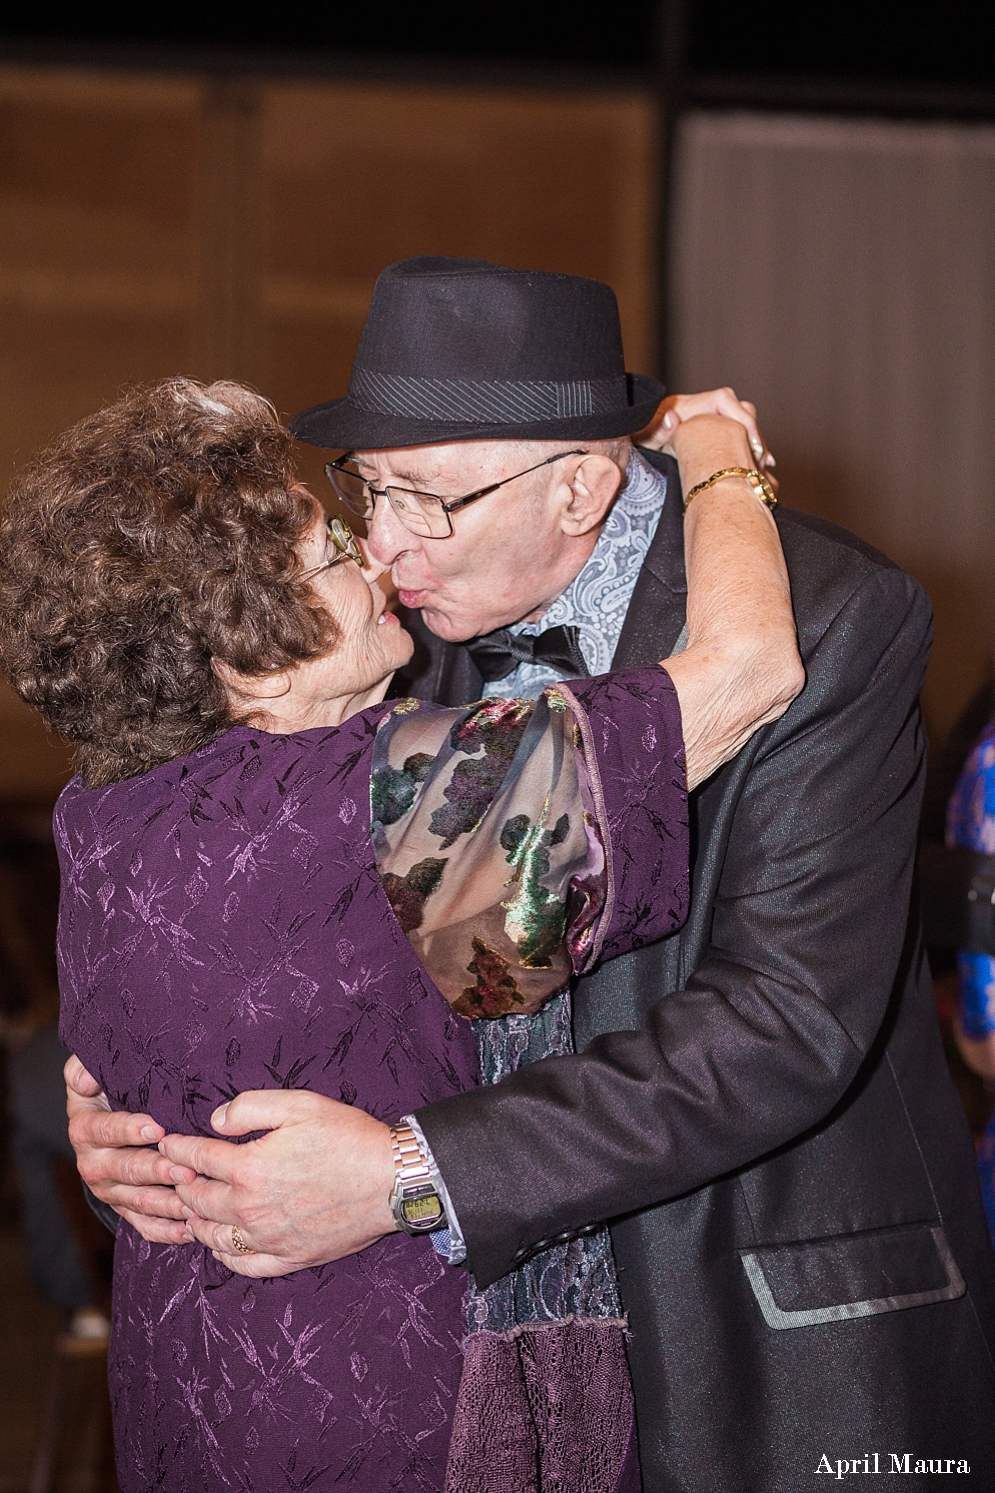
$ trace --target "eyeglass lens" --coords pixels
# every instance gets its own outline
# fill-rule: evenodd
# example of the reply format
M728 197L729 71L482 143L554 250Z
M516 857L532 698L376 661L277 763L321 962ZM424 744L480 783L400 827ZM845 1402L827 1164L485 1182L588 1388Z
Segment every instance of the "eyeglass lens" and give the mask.
M383 490L399 520L413 533L426 537L447 538L453 533L450 517L446 512L441 499L431 495L391 486ZM325 466L325 472L336 494L347 509L368 522L373 516L374 498L369 485L359 474L345 470L330 463Z
M325 473L339 499L349 511L361 517L368 518L372 512L372 505L366 483L359 474L338 468L331 462L325 465Z

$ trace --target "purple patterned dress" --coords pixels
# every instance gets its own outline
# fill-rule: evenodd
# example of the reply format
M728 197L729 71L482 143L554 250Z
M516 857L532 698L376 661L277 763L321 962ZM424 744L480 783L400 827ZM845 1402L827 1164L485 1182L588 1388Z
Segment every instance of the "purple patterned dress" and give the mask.
M555 1005L570 971L669 933L686 915L688 847L682 740L676 694L659 668L549 690L538 702L488 702L457 712L409 701L369 708L338 727L280 737L238 726L199 753L103 789L86 790L75 779L60 798L55 821L63 879L60 933L62 1033L118 1107L149 1112L169 1130L207 1134L217 1104L246 1088L307 1088L362 1107L386 1121L479 1082L479 1030L507 1033L482 1052L513 1045ZM234 1277L201 1246L153 1246L124 1224L118 1233L110 1377L122 1493L162 1490L442 1490L467 1337L467 1273L445 1262L428 1239L394 1235L341 1262L266 1282ZM505 1311L510 1299L473 1295L470 1327Z

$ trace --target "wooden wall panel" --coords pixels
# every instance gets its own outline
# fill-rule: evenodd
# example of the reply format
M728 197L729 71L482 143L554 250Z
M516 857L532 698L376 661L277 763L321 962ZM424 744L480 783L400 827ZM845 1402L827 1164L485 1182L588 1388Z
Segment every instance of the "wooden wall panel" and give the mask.
M418 253L456 254L595 276L613 283L619 296L630 368L652 372L653 109L649 99L633 95L570 95L504 90L282 83L0 67L0 481L4 490L17 464L50 435L109 400L127 383L177 374L247 379L269 396L284 415L343 392L377 272L387 263ZM67 754L45 742L30 712L0 687L0 799L53 794L66 774ZM302 447L302 470L320 489L322 456Z
M127 382L160 377L192 364L196 343L199 258L201 89L195 82L5 68L0 71L0 468L4 490L17 464L58 430L107 401ZM0 690L0 798L49 798L65 779L70 761L66 749L48 739L37 718L3 686Z
M962 708L990 673L995 635L995 451L990 437L995 419L995 130L990 126L703 112L686 116L679 135L672 292L678 375L685 388L725 381L756 403L778 464L784 499L853 529L916 576L933 600L937 631L923 697L932 739L942 740Z
M260 216L261 382L285 410L295 410L344 392L375 276L385 264L414 254L455 254L533 268L555 269L608 280L619 295L629 367L648 372L653 362L652 229L654 163L652 106L642 97L539 96L520 92L421 88L281 86L264 89L260 119Z
M200 90L195 84L0 69L0 313L4 321L0 431L0 465L5 487L17 452L22 456L50 434L112 397L124 381L165 375L190 361L194 350L198 256Z

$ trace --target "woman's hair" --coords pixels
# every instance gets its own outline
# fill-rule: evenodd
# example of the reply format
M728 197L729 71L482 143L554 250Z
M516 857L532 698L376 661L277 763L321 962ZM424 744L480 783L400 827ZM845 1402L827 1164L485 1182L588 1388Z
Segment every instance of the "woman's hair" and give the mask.
M315 520L313 502L294 486L291 438L265 400L239 384L176 378L130 391L114 404L75 425L35 457L13 482L0 525L0 661L15 691L76 747L78 768L87 786L99 786L140 773L207 744L239 719L211 663L216 659L247 675L266 675L322 654L336 641L336 627L300 576L297 546Z

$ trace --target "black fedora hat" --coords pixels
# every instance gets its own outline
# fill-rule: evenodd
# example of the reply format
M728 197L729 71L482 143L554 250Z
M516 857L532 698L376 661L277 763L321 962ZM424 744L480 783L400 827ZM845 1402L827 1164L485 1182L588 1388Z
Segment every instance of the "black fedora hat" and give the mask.
M376 449L476 439L606 439L635 433L649 423L665 391L658 379L626 373L617 303L612 288L600 282L566 274L517 270L477 260L425 256L394 263L378 276L346 396L310 408L290 421L290 430L302 442L329 448Z

